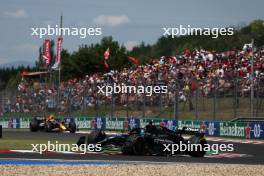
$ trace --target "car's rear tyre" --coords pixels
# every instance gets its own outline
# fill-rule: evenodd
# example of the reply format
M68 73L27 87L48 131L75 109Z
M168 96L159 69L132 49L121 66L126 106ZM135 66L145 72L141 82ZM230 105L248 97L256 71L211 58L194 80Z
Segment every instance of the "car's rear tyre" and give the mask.
M122 154L127 155L133 155L134 154L133 150L132 143L131 141L126 141L128 142L125 142L121 149L122 153Z
M133 151L135 155L144 155L145 153L145 142L143 138L141 137L137 137L133 142Z
M129 140L126 142L125 143L122 148L122 153L126 155L144 155L145 153L145 143L144 138L143 138L140 136L131 136Z
M86 137L85 136L81 136L77 142L76 144L79 146L83 145L84 144L85 144Z
M38 131L39 125L38 126L38 121L36 120L32 120L34 121L30 122L30 131L33 132L34 132Z
M206 153L205 149L204 151L205 146L207 143L206 139L203 137L198 136L194 136L189 139L191 145L192 144L200 144L201 147L194 151L188 151L190 156L195 157L204 157L204 156Z
M75 122L70 122L69 125L69 129L70 133L75 133L77 129L76 124Z

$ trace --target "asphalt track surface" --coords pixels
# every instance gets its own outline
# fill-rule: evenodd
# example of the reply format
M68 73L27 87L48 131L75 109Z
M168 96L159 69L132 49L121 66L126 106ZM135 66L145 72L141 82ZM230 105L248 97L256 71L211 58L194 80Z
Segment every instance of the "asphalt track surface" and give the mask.
M212 163L235 164L264 164L264 144L245 144L233 142L235 150L231 153L244 154L246 155L242 157L226 158L228 157L216 157L212 158L208 157L198 158L182 156L172 156L168 157L164 156L131 156L119 155L97 154L87 154L83 155L69 154L49 154L27 153L0 153L0 160L3 159L58 159L63 160L86 161L109 161L123 163L129 162L136 163L166 163L170 162L197 163ZM39 138L53 140L77 140L79 137L85 135L83 134L57 133L51 133L39 132L35 133L24 131L3 131L3 136L6 138L11 137L32 138ZM209 142L211 144L220 142ZM224 141L220 143L225 143ZM231 142L227 142L230 144Z

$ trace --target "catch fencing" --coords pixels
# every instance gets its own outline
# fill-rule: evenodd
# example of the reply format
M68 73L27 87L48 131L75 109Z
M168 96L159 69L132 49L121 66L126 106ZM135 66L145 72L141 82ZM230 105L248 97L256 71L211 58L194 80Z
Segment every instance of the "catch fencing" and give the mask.
M264 117L264 105L263 101L264 95L264 79L259 77L255 77L252 87L252 82L249 78L233 77L222 77L202 79L198 78L186 79L174 78L166 79L158 78L149 81L143 77L137 86L142 86L167 85L167 93L163 94L161 93L148 96L146 92L141 94L133 93L130 94L126 93L112 94L108 96L98 93L98 86L103 85L102 83L88 83L83 80L72 84L62 84L60 89L58 90L56 85L50 84L49 86L42 84L37 88L28 88L26 92L15 90L5 90L0 93L0 115L11 116L15 115L22 116L28 116L56 114L62 116L103 116L118 117L163 118L179 120L187 119L204 120L202 119L213 120L228 120L240 117ZM129 81L123 80L117 84L131 85ZM108 81L107 84L111 86L114 82Z

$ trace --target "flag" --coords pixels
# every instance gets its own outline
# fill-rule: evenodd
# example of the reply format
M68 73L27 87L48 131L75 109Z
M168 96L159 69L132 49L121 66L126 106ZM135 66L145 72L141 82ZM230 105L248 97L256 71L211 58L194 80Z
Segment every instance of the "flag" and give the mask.
M104 64L105 68L108 69L109 67L109 65L105 59Z
M52 66L52 70L53 69L55 70L59 68L61 59L61 53L63 38L62 37L58 37L57 39L57 43L56 56L55 64Z
M252 43L250 43L244 44L242 53L243 53L244 56L248 58L248 57L252 57L253 55L253 51L254 53L253 48L253 40Z
M21 82L18 86L18 91L25 92L26 90L26 86L22 83Z
M253 43L247 43L249 44L245 44L244 43L243 50L251 49L253 45L251 44Z
M55 62L55 64L51 67L53 70L57 70L59 67L59 62Z
M104 53L104 65L107 70L109 67L109 63L108 65L107 61L109 58L110 52L108 47L107 49Z
M108 60L110 53L109 48L107 48L107 49L104 53L104 59L107 60Z
M139 65L140 64L138 59L134 57L128 56L128 58L131 62L132 63L135 65Z
M50 48L51 50L51 41L49 39L45 39L44 42L44 47L43 60L46 68L47 67L50 65L51 61Z
M60 63L61 57L61 53L63 38L62 37L58 37L57 40L57 45L56 58L56 62Z

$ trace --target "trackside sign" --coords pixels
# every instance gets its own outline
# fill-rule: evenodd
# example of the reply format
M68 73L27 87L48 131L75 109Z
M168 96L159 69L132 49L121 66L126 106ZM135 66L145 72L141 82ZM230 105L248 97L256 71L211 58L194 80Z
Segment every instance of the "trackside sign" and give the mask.
M123 130L124 128L124 120L117 119L113 120L112 120L108 118L106 118L105 123L106 123L105 125L106 129L113 130Z
M85 130L97 129L117 131L125 131L130 130L134 128L143 128L151 121L155 125L161 125L173 130L184 127L189 127L198 128L202 129L206 136L210 136L231 137L235 137L251 139L264 139L264 123L260 122L238 123L223 121L210 121L188 120L182 120L176 121L172 119L152 118L138 118L134 117L126 118L120 118L98 117L87 117L61 117L58 119L63 119L67 121L74 121L79 129L87 129ZM9 118L5 117L0 117L0 124L4 128L24 128L28 129L30 122L32 118L14 117Z
M220 131L220 136L235 137L245 137L245 123L234 123L224 122L220 122L220 126L219 133Z

